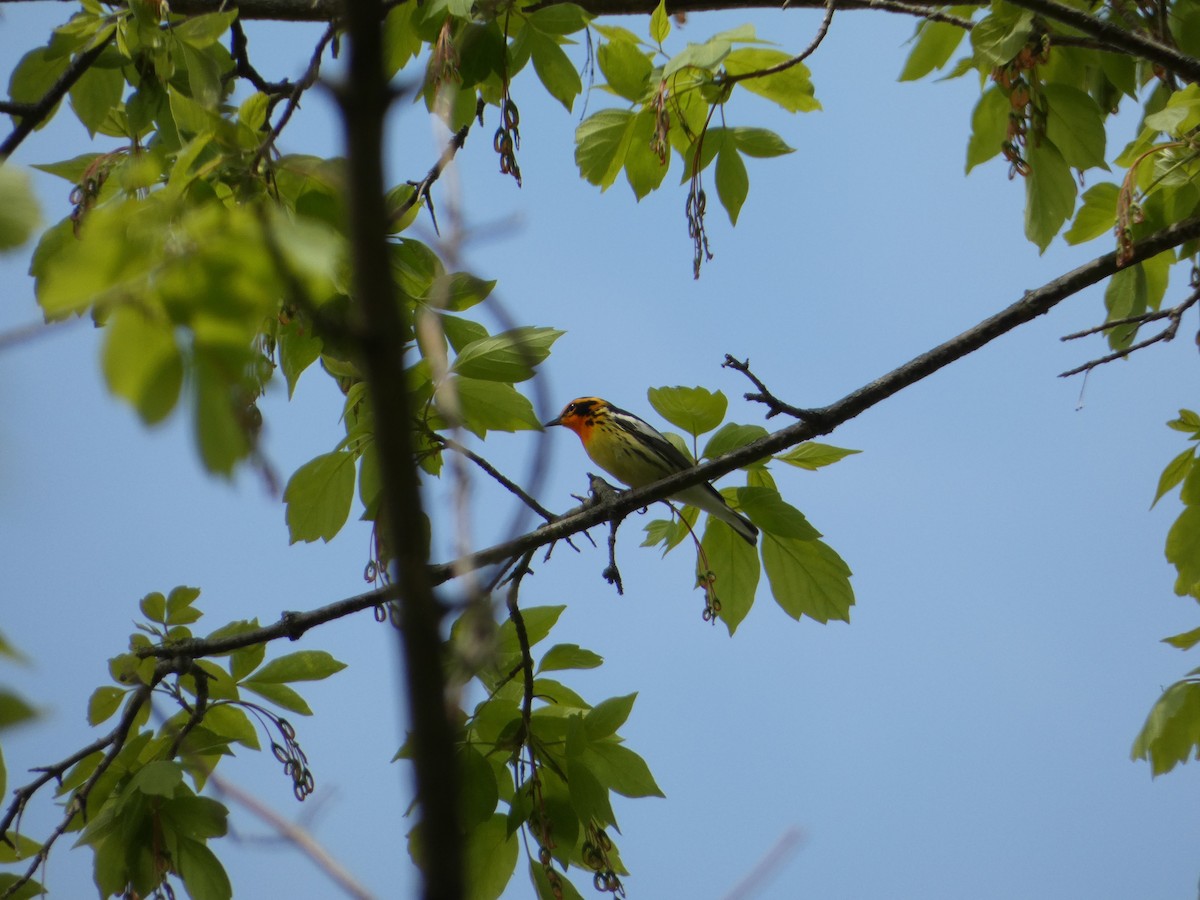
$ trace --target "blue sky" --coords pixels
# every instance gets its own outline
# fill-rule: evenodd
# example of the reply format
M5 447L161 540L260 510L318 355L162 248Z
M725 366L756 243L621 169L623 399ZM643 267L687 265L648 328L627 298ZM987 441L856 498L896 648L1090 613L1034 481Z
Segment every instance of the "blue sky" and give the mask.
M559 549L522 591L524 604L568 604L552 638L593 648L607 664L569 680L589 700L640 691L624 734L649 763L668 799L617 802L630 897L724 897L782 837L798 829L804 840L754 897L1193 897L1200 874L1194 766L1154 780L1128 749L1158 691L1197 664L1158 639L1195 626L1195 606L1174 596L1162 546L1176 503L1148 510L1159 470L1185 443L1162 424L1196 399L1179 373L1195 363L1190 339L1158 347L1079 381L1056 374L1103 352L1100 344L1060 343L1059 336L1101 321L1101 293L1093 290L848 423L827 440L865 451L817 474L776 467L780 486L855 570L851 625L790 621L763 589L735 638L703 624L686 554L642 550L636 516L622 530L623 597L602 582L603 551ZM603 196L579 179L571 157L577 119L520 79L523 189L498 174L489 141L495 112L458 157L465 209L475 232L465 259L519 321L566 330L542 372L555 403L597 393L653 420L645 389L677 383L723 390L734 421L765 423L741 376L718 367L726 352L745 359L778 395L799 405L824 405L971 325L1107 246L1037 250L1022 238L1023 191L998 160L962 177L975 80L897 85L912 22L892 15L841 13L811 64L822 112L788 118L752 101L731 109L728 123L773 126L798 152L750 165L751 193L735 230L713 203L708 228L716 257L693 282L676 158L664 189L638 205L622 180ZM282 505L249 470L227 483L203 474L183 415L149 432L98 384L98 332L81 322L0 352L0 570L4 575L2 631L34 660L3 673L47 713L4 743L11 781L93 739L83 717L87 697L127 638L140 596L181 583L200 586L207 624L316 606L361 591L368 533L351 525L329 545L288 547ZM404 848L409 773L389 762L404 728L392 637L367 616L339 622L303 639L349 663L347 671L304 692L318 715L295 724L317 779L317 794L298 807L274 760L245 754L223 774L307 826L378 897L409 896L415 883ZM284 476L337 441L340 395L316 373L305 374L292 403L280 385L265 400L267 458ZM239 896L334 896L333 887L243 811L234 809L235 835L220 848ZM504 470L519 475L541 440L552 447L543 503L565 510L590 463L570 433L494 435L480 450ZM691 17L675 47L747 20L789 50L806 46L820 16L799 11ZM251 28L251 50L267 78L298 75L316 33L311 27ZM392 179L420 178L438 151L421 110L403 107L393 122ZM0 60L13 60L68 14L58 3L5 5L0 22ZM23 252L0 258L0 331L37 320ZM338 154L329 104L313 92L283 141L284 150ZM90 148L65 121L36 134L17 153L17 165L68 158ZM82 896L90 887L90 856L62 844L46 875L55 896ZM503 498L479 482L478 542L501 535ZM48 222L70 210L64 181L36 179ZM42 805L24 820L34 836L54 820ZM1110 158L1133 133L1128 120L1112 126ZM507 896L531 895L521 868Z

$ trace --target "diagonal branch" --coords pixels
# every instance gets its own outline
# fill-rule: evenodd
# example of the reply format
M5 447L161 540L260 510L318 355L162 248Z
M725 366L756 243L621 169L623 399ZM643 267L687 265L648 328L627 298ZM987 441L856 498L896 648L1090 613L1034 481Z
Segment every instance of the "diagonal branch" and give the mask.
M1010 0L1014 5L1031 11L1046 18L1072 27L1118 50L1159 65L1186 78L1190 82L1200 81L1200 60L1145 34L1127 29L1110 21L1098 18L1082 10L1054 0Z
M1120 268L1112 251L1025 294L1020 300L961 334L920 355L824 408L803 411L816 414L722 456L642 488L628 490L585 506L518 538L486 548L460 560L428 566L432 583L443 584L461 572L510 562L531 550L548 545L668 497L689 486L712 479L823 434L1010 331L1042 315L1080 291L1108 278ZM287 638L294 640L316 625L371 608L401 595L395 584L302 613L286 613L273 625L218 640L193 639L164 647L142 648L137 655L164 658L194 658L220 654L258 643ZM1150 235L1133 246L1131 262L1139 262L1200 236L1200 217L1189 219Z
M6 161L16 149L54 109L71 88L99 57L109 45L116 34L115 29L98 41L94 46L75 57L67 69L41 99L23 111L17 110L14 114L19 116L20 120L6 139L0 145L0 166Z

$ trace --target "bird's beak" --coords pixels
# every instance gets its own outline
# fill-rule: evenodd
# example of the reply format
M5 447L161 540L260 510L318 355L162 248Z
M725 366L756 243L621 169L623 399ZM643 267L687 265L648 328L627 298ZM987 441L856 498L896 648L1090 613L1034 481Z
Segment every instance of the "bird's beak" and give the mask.
M543 423L543 427L559 426L563 424L561 420L561 415L551 420Z

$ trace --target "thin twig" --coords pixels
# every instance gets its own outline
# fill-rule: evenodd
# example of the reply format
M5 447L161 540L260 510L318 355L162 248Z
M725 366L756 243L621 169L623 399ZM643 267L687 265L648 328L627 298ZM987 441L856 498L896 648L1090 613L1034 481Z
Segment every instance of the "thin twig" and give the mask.
M304 75L293 87L278 120L257 150L251 168L266 157L271 151L276 141L298 107L302 94L316 83L319 76L322 58L326 48L334 39L338 32L338 23L335 19L328 26L316 46Z
M268 82L255 68L250 62L248 48L248 40L241 22L235 19L231 26L231 44L230 53L235 63L234 76L246 79L260 92L268 96L272 104L293 92L296 87L287 79L277 82Z
M1062 373L1058 376L1064 378L1087 372L1097 367L1129 356L1135 352L1159 342L1167 342L1173 340L1179 329L1183 313L1200 300L1200 291L1196 291L1182 303L1170 309L1140 316L1134 316L1106 323L1093 329L1064 337L1063 340L1078 338L1090 333L1114 328L1122 325L1153 321L1164 318L1169 319L1169 324L1159 333L1151 337Z
M775 396L765 385L749 368L749 360L740 361L727 353L722 367L731 368L744 374L758 389L758 393L745 393L744 398L749 401L763 403L769 407L765 418L769 419L779 414L784 413L802 421L814 420L817 416L814 410L799 408L786 403Z
M87 800L100 778L109 768L124 747L134 723L142 707L148 702L157 684L168 675L180 670L175 660L161 660L156 666L150 682L142 685L128 698L118 724L98 745L93 744L90 753L107 746L107 751L83 785L77 789L66 806L64 815L48 837L44 840L24 873L8 885L0 900L10 897L31 880L39 867L44 864L54 844L69 828L77 814L87 818ZM36 791L50 779L44 775L31 784L16 791L17 796L0 822L0 834L7 835L8 826ZM54 767L51 777L60 778L66 770Z
M467 122L454 133L441 155L425 176L419 182L408 182L414 189L413 193L390 214L390 221L393 225L397 222L416 205L423 203L428 207L433 217L433 210L430 192L433 185L440 177L445 169L453 160L458 152L463 146L473 124L477 120L481 122L485 103L481 95L477 102L475 118ZM433 224L437 232L436 217Z
M247 810L277 832L280 836L293 845L348 895L359 900L373 900L373 895L317 841L315 837L304 827L287 819L254 795L229 781L214 771L207 776L208 781L219 795L227 797Z
M734 84L749 79L769 76L786 70L800 63L813 54L823 41L829 30L838 0L827 0L825 7L825 13L821 23L809 45L798 55L773 66L760 70L732 75L728 75L723 79L723 83ZM784 6L789 5L786 0Z
M517 497L527 506L547 521L554 521L558 516L545 508L535 499L526 493L521 487L505 476L488 461L454 439L439 435L433 435L434 439L444 447L463 456L480 468L498 483Z

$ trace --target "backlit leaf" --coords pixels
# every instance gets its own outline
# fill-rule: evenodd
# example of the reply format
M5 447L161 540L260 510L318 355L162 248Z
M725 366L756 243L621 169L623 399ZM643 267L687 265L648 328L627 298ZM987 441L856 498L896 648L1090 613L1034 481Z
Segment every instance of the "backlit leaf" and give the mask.
M727 525L709 515L702 540L702 547L714 580L711 587L720 605L719 614L731 635L748 613L753 604L761 572L757 551ZM706 577L708 573L699 573Z
M342 663L325 651L309 650L295 652L269 661L255 672L253 680L256 684L322 680L346 668L346 664Z
M353 498L355 477L354 455L347 451L337 451L320 455L302 466L289 479L283 498L287 508L286 516L291 544L300 541L311 542L320 539L327 542L332 539L346 522Z
M765 533L762 537L762 557L774 599L787 614L798 620L803 614L823 623L833 619L847 621L855 598L849 582L850 570L838 554L820 540L802 540L794 538L778 538Z
M673 386L648 389L648 398L655 411L667 421L692 435L699 435L715 429L724 418L729 403L721 391L711 392L702 387Z
M1030 171L1025 180L1026 190L1025 235L1043 252L1073 211L1077 185L1069 167L1060 154L1052 145L1043 143L1039 146L1032 145L1027 148Z

